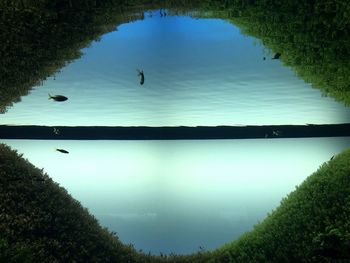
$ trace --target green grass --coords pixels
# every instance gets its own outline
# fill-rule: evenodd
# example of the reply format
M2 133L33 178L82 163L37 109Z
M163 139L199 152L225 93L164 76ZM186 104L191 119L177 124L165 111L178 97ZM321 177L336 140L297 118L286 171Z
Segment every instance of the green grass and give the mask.
M334 157L334 159L324 164L281 202L281 205L251 231L245 234L238 239L211 252L200 252L187 256L175 255L159 257L152 256L136 251L132 246L123 244L119 241L118 237L100 226L94 217L46 174L23 158L4 144L0 145L0 262L90 262L316 262L350 262L350 149Z

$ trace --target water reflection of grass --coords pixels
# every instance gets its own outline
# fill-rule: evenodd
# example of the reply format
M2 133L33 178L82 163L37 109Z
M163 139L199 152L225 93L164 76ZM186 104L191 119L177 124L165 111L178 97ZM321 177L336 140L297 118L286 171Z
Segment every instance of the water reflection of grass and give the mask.
M1 16L0 21L1 60L0 69L0 112L4 112L13 102L19 101L21 96L27 95L30 89L74 59L78 58L81 54L79 50L103 34L114 29L116 25L143 18L143 10L167 6L170 14L196 10L192 15L226 19L236 24L247 34L257 37L267 47L275 52L280 52L283 63L293 68L297 75L321 90L324 96L331 96L350 106L350 18L350 13L347 0L307 2L295 1L277 1L272 4L268 1L247 1L243 0L221 1L208 0L204 1L178 1L170 0L165 3L159 0L147 1L97 1L93 0L79 1L41 1L28 0L24 1L0 1Z
M5 145L0 145L0 246L0 262L66 262L75 260L79 262L329 262L336 259L350 259L350 207L349 203L350 191L350 150L343 152L321 166L319 170L306 179L299 187L282 201L281 205L251 231L238 239L212 252L201 251L187 256L176 255L164 256L153 256L136 251L132 246L122 244L115 235L100 227L96 219L64 190L51 180L43 171L36 168Z

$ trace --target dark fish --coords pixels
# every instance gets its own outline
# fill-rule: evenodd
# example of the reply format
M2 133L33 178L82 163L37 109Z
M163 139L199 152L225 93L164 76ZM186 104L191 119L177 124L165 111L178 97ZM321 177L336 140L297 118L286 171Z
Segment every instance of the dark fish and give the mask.
M277 54L276 52L272 58L273 59L279 59L281 55L281 53L277 52Z
M60 135L60 130L57 128L53 128L53 131L55 135Z
M61 101L66 101L68 98L62 95L57 95L51 96L49 93L48 96L49 94L49 99L52 99L56 101L63 102Z
M165 17L167 15L165 11L162 10L164 9L160 9L160 16L163 17L164 16Z
M273 136L276 137L280 136L282 133L281 131L277 130L273 130L272 133Z
M55 150L65 154L68 154L69 152L63 149L57 149Z
M144 83L144 78L145 80L144 75L144 74L143 70L137 70L138 72L138 76L140 76L140 84L143 85Z

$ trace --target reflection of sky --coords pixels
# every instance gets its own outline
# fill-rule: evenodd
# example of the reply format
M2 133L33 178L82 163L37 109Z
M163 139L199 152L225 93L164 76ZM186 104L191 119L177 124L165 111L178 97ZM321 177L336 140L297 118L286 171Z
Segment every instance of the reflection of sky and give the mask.
M320 92L295 77L291 70L284 68L279 60L271 60L260 45L255 45L255 39L241 35L236 27L222 20L194 19L187 17L159 17L159 13L155 16L119 26L117 31L104 35L100 41L83 50L84 56L65 67L55 78L48 78L41 87L35 89L1 117L0 124L75 125L97 125L122 126L145 125L151 126L202 125L278 124L333 123L349 122L350 110L328 98L321 97ZM68 102L56 103L46 98L48 93L65 95L69 97ZM136 72L137 67L145 71L145 84L141 87Z
M7 144L20 152L31 162L38 167L42 168L95 216L103 225L116 232L123 242L134 243L136 248L154 253L163 252L189 253L198 250L200 245L208 249L213 249L237 237L266 216L285 196L333 155L350 146L350 138L310 138L304 139L218 140L182 141L54 141L2 140ZM69 150L68 156L55 151L55 147Z

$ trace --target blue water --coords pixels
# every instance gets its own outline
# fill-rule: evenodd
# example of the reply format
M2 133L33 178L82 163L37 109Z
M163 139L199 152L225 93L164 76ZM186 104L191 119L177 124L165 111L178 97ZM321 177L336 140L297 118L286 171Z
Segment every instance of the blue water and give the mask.
M163 253L190 253L199 250L200 246L207 250L216 248L238 237L243 233L252 229L254 225L265 218L268 213L278 206L279 202L308 176L317 170L320 165L344 149L350 147L350 138L311 138L303 139L214 140L180 141L73 141L1 140L21 153L32 163L46 172L94 215L102 225L117 233L121 240L126 243L133 243L135 247L154 254ZM69 151L69 155L56 152L54 148L62 148Z
M237 27L225 21L212 19L194 19L182 16L174 16L160 17L156 10L151 18L146 15L145 19L121 25L115 31L101 37L101 40L82 50L84 54L81 58L69 64L58 73L44 81L42 86L37 87L1 117L0 124L68 125L73 126L81 125L136 126L142 125L153 126L241 125L327 123L342 123L350 121L350 109L336 102L332 98L322 97L320 92L296 77L291 69L284 67L279 60L272 60L269 53L256 39L242 35ZM48 94L61 94L70 98L67 102L58 103L48 99ZM145 85L140 85L136 69L143 69L145 73Z

